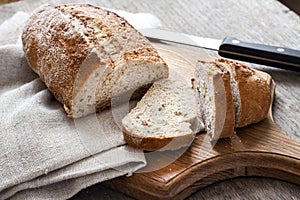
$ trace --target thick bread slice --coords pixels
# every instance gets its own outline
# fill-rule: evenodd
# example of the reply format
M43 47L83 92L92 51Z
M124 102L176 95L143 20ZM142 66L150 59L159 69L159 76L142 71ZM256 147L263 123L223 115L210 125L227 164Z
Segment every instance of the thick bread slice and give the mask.
M128 113L122 121L122 129L125 141L130 145L137 148L150 151L159 150L174 150L190 144L194 137L194 134L204 129L203 122L197 116L196 101L193 90L187 83L176 80L165 79L155 82L142 99L138 102L137 106Z
M271 101L271 93L269 85L265 79L261 76L254 70L240 63L235 62L223 59L216 59L215 62L220 65L228 69L231 74L231 84L234 96L235 111L235 115L236 119L235 127L241 127L246 126L250 124L256 123L266 118L268 112L270 107Z
M168 67L152 46L149 41L131 26L126 20L112 12L89 5L83 4L76 4L74 5L46 6L38 10L31 16L24 29L22 36L23 45L26 56L31 67L40 77L45 83L56 99L62 103L69 117L78 118L105 108L111 104L111 99L125 96L129 96L137 89L150 84L159 79L168 77Z
M235 116L233 99L232 92L230 84L230 74L227 69L219 65L214 62L209 62L199 61L196 67L195 81L194 85L194 89L198 99L201 111L199 113L203 113L203 118L207 132L210 136L212 141L217 139L231 136L234 132Z

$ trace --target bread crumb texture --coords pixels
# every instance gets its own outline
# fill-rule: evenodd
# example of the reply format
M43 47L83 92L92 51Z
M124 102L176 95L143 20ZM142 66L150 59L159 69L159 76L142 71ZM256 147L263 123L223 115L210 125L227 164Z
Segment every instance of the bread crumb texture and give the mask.
M193 89L184 82L166 79L155 82L135 108L133 108L130 112L122 121L124 135L125 140L132 145L138 148L146 149L146 150L159 148L173 139L177 138L190 137L194 134L196 129L198 129L192 126L197 123L198 118L197 117L196 100L194 94ZM179 149L182 145L178 144Z

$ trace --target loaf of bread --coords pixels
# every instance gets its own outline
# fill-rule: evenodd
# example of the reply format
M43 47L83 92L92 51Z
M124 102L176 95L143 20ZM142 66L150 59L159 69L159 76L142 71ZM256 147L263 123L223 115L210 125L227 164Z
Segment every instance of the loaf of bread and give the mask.
M137 148L150 151L159 150L174 150L191 144L196 133L204 129L204 125L201 118L197 118L197 104L193 90L186 82L182 81L165 79L166 80L161 80L154 83L142 99L138 102L137 106L128 113L122 121L122 129L125 141L130 145Z
M69 117L76 118L101 110L111 105L112 98L118 99L128 97L140 88L150 86L154 81L168 77L168 69L167 65L152 46L149 41L130 25L126 20L112 12L86 4L76 4L74 5L46 6L41 8L31 16L24 29L22 36L23 46L28 62L31 67L40 77L58 101L62 103Z
M211 140L216 140L219 138L230 137L234 132L234 127L238 128L258 122L266 118L271 104L271 91L267 80L254 70L246 66L239 63L223 59L215 59L213 62L207 62L199 61L196 68L195 79L195 92L200 105L206 129L211 136Z

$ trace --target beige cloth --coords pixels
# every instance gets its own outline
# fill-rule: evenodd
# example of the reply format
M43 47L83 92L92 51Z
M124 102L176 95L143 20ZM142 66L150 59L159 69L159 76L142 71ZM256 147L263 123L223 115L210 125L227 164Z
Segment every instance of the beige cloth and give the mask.
M96 115L92 115L75 121L67 118L62 106L57 102L34 72L28 66L22 48L20 40L20 33L29 14L19 12L0 26L0 144L0 199L10 198L15 199L65 199L72 196L82 189L96 183L123 175L130 174L146 165L144 154L125 145L121 131L111 111L107 110ZM156 27L160 25L159 20L150 14L133 14L122 12L121 14L137 27Z

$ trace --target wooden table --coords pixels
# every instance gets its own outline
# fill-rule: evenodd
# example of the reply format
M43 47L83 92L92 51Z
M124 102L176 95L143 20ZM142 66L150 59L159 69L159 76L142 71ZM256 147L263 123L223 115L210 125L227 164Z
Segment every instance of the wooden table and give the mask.
M11 16L18 10L30 12L41 4L50 3L89 2L96 5L135 12L149 12L154 14L161 19L164 29L215 38L222 38L225 36L232 36L244 40L268 44L284 46L297 49L300 49L300 17L276 0L267 0L263 1L257 0L229 0L225 1L215 0L191 0L187 1L173 0L141 0L137 1L125 0L117 0L113 1L105 0L86 1L28 0L0 6L0 23ZM215 184L200 190L188 199L300 199L300 186L276 180L264 178L250 177L252 178L238 178ZM253 65L252 66L265 71L272 75L277 84L276 96L273 109L273 113L275 121L279 128L290 137L300 142L300 73L293 72ZM131 199L131 198L115 191L106 188L99 184L77 194L73 199ZM199 51L212 56L218 56L213 52L199 49Z

